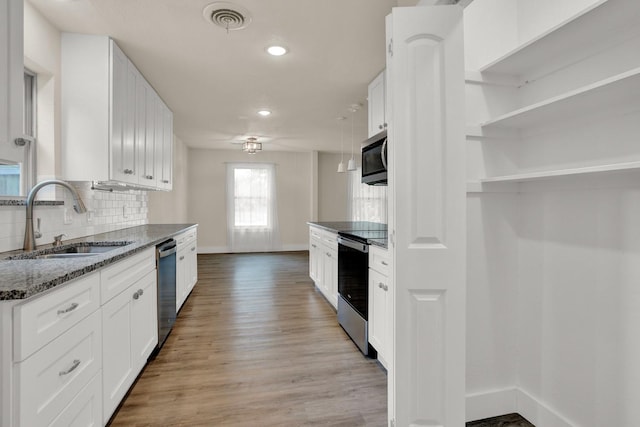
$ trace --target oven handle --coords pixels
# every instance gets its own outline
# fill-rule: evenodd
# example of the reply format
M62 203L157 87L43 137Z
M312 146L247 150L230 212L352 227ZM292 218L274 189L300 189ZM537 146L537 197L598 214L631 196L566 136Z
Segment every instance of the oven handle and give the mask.
M387 138L385 138L382 148L381 153L381 159L385 170L388 170L387 161L386 147L387 145Z
M342 245L356 250L360 252L367 253L369 248L367 244L363 244L363 243L348 239L338 236L337 240L339 245Z

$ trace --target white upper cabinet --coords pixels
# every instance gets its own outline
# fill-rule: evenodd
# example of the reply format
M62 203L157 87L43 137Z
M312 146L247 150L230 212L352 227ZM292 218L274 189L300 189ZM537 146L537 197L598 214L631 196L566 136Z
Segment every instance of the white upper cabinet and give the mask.
M15 139L22 137L23 85L23 0L0 0L0 161L22 162L24 158L24 148L14 144Z
M171 179L162 177L165 152L165 130L172 131L172 123L164 123L172 120L172 114L157 94L134 65L109 37L63 33L62 40L62 155L63 174L66 179L78 181L99 181L109 183L125 184L152 189L171 190ZM168 149L168 157L172 154Z
M387 125L386 121L385 106L386 89L385 88L385 71L383 71L368 85L368 138L386 129Z

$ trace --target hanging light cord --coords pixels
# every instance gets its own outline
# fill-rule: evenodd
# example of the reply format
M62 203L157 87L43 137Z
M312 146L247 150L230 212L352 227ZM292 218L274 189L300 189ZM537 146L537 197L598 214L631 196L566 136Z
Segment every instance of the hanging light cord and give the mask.
M354 119L355 109L352 109L352 123L351 142L351 147L352 151L351 156L351 160L354 161L354 144L353 146L354 138Z

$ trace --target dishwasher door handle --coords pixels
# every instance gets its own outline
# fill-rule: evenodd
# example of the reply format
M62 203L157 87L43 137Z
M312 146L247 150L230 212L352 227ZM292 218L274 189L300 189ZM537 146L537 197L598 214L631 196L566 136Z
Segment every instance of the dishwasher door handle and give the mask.
M166 250L161 250L157 253L159 253L159 257L162 258L169 256L175 253L176 253L177 250L175 246Z
M368 253L368 245L366 244L338 236L337 240L339 245L342 245L356 250L360 252L367 253Z

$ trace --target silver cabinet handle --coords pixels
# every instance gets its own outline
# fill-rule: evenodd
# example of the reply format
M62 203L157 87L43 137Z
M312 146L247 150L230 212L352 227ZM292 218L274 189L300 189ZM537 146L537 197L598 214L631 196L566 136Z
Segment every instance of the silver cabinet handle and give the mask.
M77 359L75 359L72 364L71 367L66 370L61 371L59 372L59 376L63 376L67 375L76 369L81 363L81 361Z
M312 247L314 248L318 247L314 244L312 244Z
M151 175L146 175L145 178L151 180L153 179L153 176Z
M326 255L329 257L331 257L331 254L327 252Z
M138 292L139 296L142 296L144 293L143 289L139 289Z
M133 299L135 300L139 299L140 296L139 291L136 291L133 295Z
M381 264L385 266L388 266L388 263L385 261L381 261Z
M68 313L78 308L79 304L74 302L69 307L65 309L61 309L57 311L57 314L60 315Z
M383 129L383 125L379 125L379 127L378 125L379 129Z
M197 248L193 247L192 246L191 251L195 251L195 249Z
M182 256L178 259L180 260L184 260L184 256Z
M130 175L134 173L135 172L131 169L124 169L124 174L126 174Z
M168 184L169 182L169 180L162 180L162 183Z
M385 291L388 291L388 286L384 284L381 281L378 286Z

